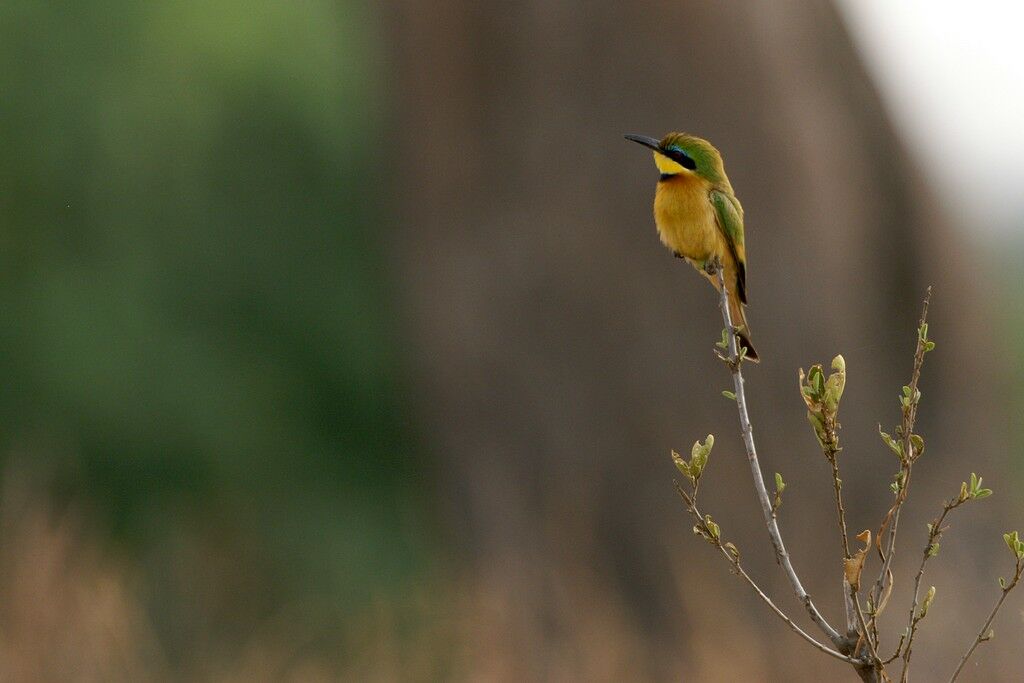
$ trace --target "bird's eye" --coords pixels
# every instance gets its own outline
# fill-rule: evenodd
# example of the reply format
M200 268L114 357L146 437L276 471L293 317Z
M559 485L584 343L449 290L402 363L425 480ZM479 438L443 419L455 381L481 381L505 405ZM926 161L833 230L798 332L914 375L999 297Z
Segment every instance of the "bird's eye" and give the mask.
M696 164L693 159L680 149L674 147L669 150L669 157L685 168L692 170L696 170Z

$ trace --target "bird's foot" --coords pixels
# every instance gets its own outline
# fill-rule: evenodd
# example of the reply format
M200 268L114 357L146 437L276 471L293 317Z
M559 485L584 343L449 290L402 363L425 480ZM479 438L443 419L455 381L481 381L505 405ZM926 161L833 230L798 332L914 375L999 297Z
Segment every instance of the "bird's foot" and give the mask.
M677 251L673 251L672 254L673 252L674 257L680 259L684 259L685 257L681 253Z
M721 267L721 263L717 257L713 257L704 261L703 266L703 270L710 276L715 276Z

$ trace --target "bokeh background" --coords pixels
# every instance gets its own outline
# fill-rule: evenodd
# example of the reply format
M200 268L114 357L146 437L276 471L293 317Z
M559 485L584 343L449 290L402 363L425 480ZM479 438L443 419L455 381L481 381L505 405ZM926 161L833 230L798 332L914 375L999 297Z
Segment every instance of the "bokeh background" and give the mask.
M838 622L840 565L827 474L796 390L796 369L844 353L851 374L843 406L844 480L852 529L877 528L896 466L875 432L897 421L897 395L909 372L917 312L926 286L935 285L920 429L929 444L904 521L889 633L901 630L911 570L929 520L972 470L983 474L997 495L957 515L930 576L940 590L915 655L921 681L948 675L1010 568L1000 533L1024 526L1021 471L1024 299L1021 293L1024 211L1024 50L1011 32L1024 16L1011 2L739 2L362 2L358 0L55 3L12 0L0 6L0 377L0 679L14 681L627 681L846 680L853 674L807 648L764 609L697 538L673 490L669 450L717 434L704 500L764 587L796 618L802 617L763 535L731 404L720 397L729 379L709 352L721 326L709 288L657 243L649 211L656 170L622 132L695 131L718 144L747 213L752 327L765 362L749 371L748 388L764 468L790 483L780 519L795 564L827 617ZM968 674L970 680L1019 681L1014 655L1024 643L1021 596L1013 596Z

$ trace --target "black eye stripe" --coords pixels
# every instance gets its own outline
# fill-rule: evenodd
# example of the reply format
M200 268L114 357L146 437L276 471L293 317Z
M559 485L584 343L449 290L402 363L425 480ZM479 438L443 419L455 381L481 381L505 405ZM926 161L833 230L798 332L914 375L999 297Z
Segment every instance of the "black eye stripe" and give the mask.
M681 151L673 149L669 151L668 156L685 168L692 170L696 170L696 164L693 159Z

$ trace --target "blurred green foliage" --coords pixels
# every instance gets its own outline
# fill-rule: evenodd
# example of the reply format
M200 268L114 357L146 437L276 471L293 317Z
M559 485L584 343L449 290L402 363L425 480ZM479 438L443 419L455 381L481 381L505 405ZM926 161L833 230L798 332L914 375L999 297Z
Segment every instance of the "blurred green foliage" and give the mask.
M413 487L416 464L410 462L381 241L380 165L375 155L382 136L378 25L368 8L348 0L284 3L265 0L170 0L153 4L108 0L88 3L11 0L0 5L0 129L5 133L0 165L0 363L3 454L44 463L65 495L90 502L131 551L152 564L174 559L176 537L195 533L237 559L236 571L274 581L266 609L288 599L326 591L343 609L373 586L408 573L419 557Z

